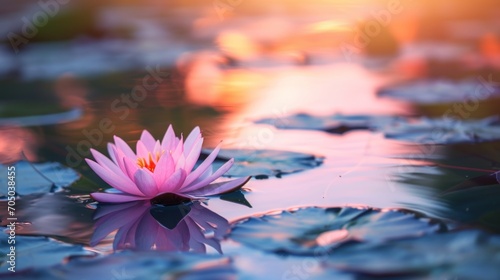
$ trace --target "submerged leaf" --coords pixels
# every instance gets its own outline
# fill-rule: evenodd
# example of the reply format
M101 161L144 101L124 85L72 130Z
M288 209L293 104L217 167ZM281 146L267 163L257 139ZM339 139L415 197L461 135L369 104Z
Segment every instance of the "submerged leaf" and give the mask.
M418 236L439 231L442 225L431 222L427 219L421 218L414 214L393 210L360 209L347 207L348 208L305 208L294 211L286 211L276 215L266 215L259 217L252 217L242 222L235 224L230 236L234 240L255 248L267 251L306 255L314 255L326 252L348 241L371 242L379 242L411 236Z
M9 166L15 166L13 179L15 182L16 190L17 194L22 195L37 193L53 192L70 185L80 178L80 175L72 169L55 162L39 163L32 163L25 161L21 161ZM8 186L8 180L10 180L8 176L0 176L0 184L4 186ZM3 174L7 174L7 165L0 165L0 172ZM6 196L7 187L0 190L0 196Z
M257 179L265 179L272 176L281 177L281 175L299 172L319 166L323 163L323 157L303 153L274 150L261 150L239 149L225 149L220 151L216 159L213 164L215 168L219 168L226 161L231 158L235 158L235 163L223 176L234 177L254 176ZM204 156L208 155L212 150L203 150Z
M485 279L497 279L500 274L500 253L500 237L477 231L464 231L431 235L376 244L372 243L366 243L350 244L340 247L324 259L327 267L373 276L427 276L439 277L439 279L474 279L478 278Z

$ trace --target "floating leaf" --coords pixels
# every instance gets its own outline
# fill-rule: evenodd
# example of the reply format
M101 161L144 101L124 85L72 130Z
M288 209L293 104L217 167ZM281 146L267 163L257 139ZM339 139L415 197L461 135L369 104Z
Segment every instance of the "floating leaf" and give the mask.
M272 124L279 128L292 129L308 129L325 131L330 133L341 134L348 131L356 129L363 129L383 132L386 138L415 142L422 144L473 143L500 140L500 120L496 117L492 117L479 120L461 120L449 118L413 118L382 116L356 115L341 115L337 114L329 116L313 116L305 114L298 114L289 117L277 119L264 119L256 122L259 123Z
M103 257L85 258L76 258L71 260L67 263L44 269L39 269L17 273L0 273L1 279L78 279L83 280L106 279L128 280L141 279L222 279L235 279L235 269L232 267L230 259L226 257L185 253L181 254L152 251L137 252L125 251Z
M325 258L325 266L336 269L374 276L384 277L391 276L417 276L421 277L426 276L432 276L441 279L497 279L500 274L500 253L500 237L491 235L478 231L461 231L430 235L418 238L412 238L376 244L372 243L364 243L350 244L340 247Z
M454 192L459 191L475 188L479 187L492 185L500 183L497 177L499 173L492 173L494 174L490 174L478 176L464 181L452 187L444 192L443 191L443 195L446 194Z
M375 130L388 124L396 120L396 117L386 116L354 115L346 115L338 114L323 116L315 116L303 113L285 117L264 119L256 121L256 123L263 124L269 124L282 129L295 129L316 130L320 130L336 134L342 134L349 131L362 129L365 130Z
M259 217L253 217L236 224L229 237L248 246L267 251L306 255L314 255L322 252L326 252L348 241L378 242L411 236L418 236L438 231L442 225L431 222L427 219L421 218L414 214L393 210L360 209L347 207L348 208L305 208L294 211L285 211L276 215L266 215Z
M382 129L387 138L416 142L422 144L440 144L463 143L473 143L491 141L500 139L500 123L498 118L494 117L478 120L467 120L463 121L447 118L432 119L423 117L425 118L415 119L400 120Z
M445 194L442 197L450 207L446 217L455 221L473 225L477 225L490 230L499 231L500 229L500 205L498 202L498 198L500 195L500 188L498 184L494 184L492 185L478 186L454 191Z
M213 164L215 169L219 168L223 163L231 158L235 158L235 163L223 176L234 177L238 177L253 176L257 179L265 179L271 176L281 177L281 175L293 173L302 171L316 167L322 164L324 158L313 155L303 153L274 150L261 150L239 149L226 149L220 151L217 158ZM208 155L212 150L203 150L204 156Z
M36 126L51 125L64 123L76 120L80 118L83 114L83 110L80 108L74 108L74 109L64 112L33 116L24 116L4 118L0 118L0 126Z
M487 82L476 81L472 80L455 81L447 80L435 80L433 81L421 81L397 85L381 89L378 93L379 96L384 97L388 97L423 104L451 103L456 102L462 102L470 100L475 100L488 98L493 93L496 97L500 96L500 87L491 84Z
M75 199L70 198L62 192L57 193L37 194L23 196L15 201L15 216L18 222L23 224L16 229L16 235L29 235L48 236L70 243L88 244L93 231L92 227L93 223L92 216L94 210L82 203L77 203ZM0 201L0 218L2 227L8 225L9 222L8 201Z
M237 190L239 191L229 192L231 193L222 194L220 197L220 199L238 204L248 206L246 207L252 208L251 204L248 201L241 190Z
M30 268L39 268L46 267L61 263L65 258L72 256L93 255L89 251L85 251L81 245L71 245L57 241L44 237L21 236L17 235L14 239L9 239L10 230L6 233L2 230L0 233L0 269L7 272L7 268L11 266L8 262L10 257L8 254L11 254L10 247L15 245L15 272ZM8 242L14 240L15 243L10 243ZM16 225L18 228L20 225Z
M17 194L22 195L37 193L55 192L61 188L71 185L74 182L79 179L80 175L75 171L56 162L38 163L32 163L25 161L20 161L13 165L9 165L15 167L13 179L15 182L16 190ZM10 180L8 176L0 176L0 184L4 186L8 186L8 180ZM7 165L0 165L0 172L3 174L7 174ZM0 190L0 196L6 196L7 187Z

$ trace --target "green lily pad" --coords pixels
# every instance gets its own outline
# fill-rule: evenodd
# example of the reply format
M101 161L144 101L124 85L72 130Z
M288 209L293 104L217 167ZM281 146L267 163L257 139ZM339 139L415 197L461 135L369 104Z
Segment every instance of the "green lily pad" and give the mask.
M383 277L391 276L400 279L399 277L434 277L431 279L497 279L500 274L500 237L487 234L483 232L470 230L471 231L453 232L425 236L418 238L412 238L377 244L369 243L350 244L339 248L324 259L325 266L341 270L353 272L364 275Z
M442 144L465 143L475 143L500 140L500 120L496 116L478 120L461 120L450 118L431 118L423 117L419 118L363 115L342 115L338 114L323 116L315 116L304 114L297 114L289 117L276 119L265 119L257 121L257 123L271 124L278 128L289 129L319 130L336 134L341 134L353 130L370 130L384 133L386 138L419 143L420 144Z
M498 98L500 95L500 87L487 82L483 83L481 81L469 80L458 81L446 80L435 80L433 81L420 81L391 86L381 89L378 93L379 96L386 97L423 104L432 104L445 103L462 102L475 99L483 99L482 96L488 97L492 94Z
M401 120L383 128L383 132L387 138L414 142L422 144L441 144L464 143L475 143L500 140L500 123L497 117L491 117L479 120L464 120L464 121L446 118L433 119L427 118Z
M15 170L12 171L16 173L12 177L16 187L16 193L19 195L25 195L37 193L41 193L54 192L70 185L79 179L80 175L75 171L56 162L38 163L32 163L25 161L21 161L11 165L0 165L0 172L3 174L7 174L8 166L14 166ZM7 186L10 180L8 176L0 176L0 185ZM6 196L7 188L2 188L0 191L0 196Z
M11 258L6 254L11 254L10 247L15 245L15 272L27 269L40 268L52 266L60 263L67 258L73 256L93 255L94 254L83 249L83 246L67 244L44 237L22 236L16 236L12 239L9 239L9 230L6 234L3 230L0 233L0 268L3 272L8 270L6 269L12 265L8 262Z
M32 126L39 126L59 124L77 120L83 115L83 110L80 108L75 108L68 111L56 113L52 113L41 115L11 116L13 117L0 118L0 126L15 126L19 127ZM5 113L0 110L0 114ZM43 107L42 105L37 107Z
M315 130L320 130L335 134L342 134L354 130L376 130L398 119L397 117L385 116L355 115L347 115L337 114L322 116L317 116L301 113L286 117L261 119L255 122L259 124L269 124L281 129L292 129Z
M206 255L185 253L169 253L153 251L134 252L130 251L126 251L102 257L86 258L74 258L67 263L58 265L48 268L37 269L20 273L0 273L1 279L78 279L83 280L106 279L126 280L145 279L157 280L164 279L234 279L236 271L231 265L231 261L228 257Z
M58 193L36 194L23 196L15 201L15 216L22 225L16 229L16 236L25 235L47 236L65 242L75 244L88 244L93 231L92 225L93 225L92 215L94 211L91 207L83 203L78 203L77 200L69 197L63 192ZM2 226L7 226L9 222L8 218L12 217L8 210L8 201L0 201L0 218Z
M299 172L317 167L323 163L323 157L303 153L274 150L261 150L239 149L225 149L220 151L216 159L213 164L215 170L233 157L236 163L223 175L229 177L239 177L252 176L258 179L264 179L274 176L280 178L282 175ZM205 157L213 150L204 149L201 159Z
M382 210L367 208L311 208L303 208L296 211L285 211L279 214L269 215L258 217L253 217L235 224L229 238L254 248L279 253L305 255L315 255L329 251L347 242L360 242L377 243L412 236L419 236L432 233L444 229L444 225L420 217L416 214L393 210Z

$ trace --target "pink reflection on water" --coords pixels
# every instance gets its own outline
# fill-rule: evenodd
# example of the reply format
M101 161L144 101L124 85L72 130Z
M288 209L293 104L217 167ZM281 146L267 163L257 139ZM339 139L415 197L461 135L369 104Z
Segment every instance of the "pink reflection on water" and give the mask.
M93 217L97 219L95 231L90 242L91 246L110 244L111 239L105 239L109 235L112 239L112 246L113 250L133 249L140 250L185 251L192 251L202 253L207 251L206 244L221 253L220 240L229 230L228 221L217 214L204 207L198 202L187 205L171 206L164 210L179 212L182 216L177 222L174 216L169 216L167 212L160 212L159 220L152 214L154 210L149 201L139 201L121 204L101 205ZM165 222L172 223L170 228L166 227Z
M19 127L10 126L8 127L0 127L0 163L4 164L18 161L22 159L25 159L29 161L36 161L37 159L36 151L40 144L35 133L34 133L28 129Z

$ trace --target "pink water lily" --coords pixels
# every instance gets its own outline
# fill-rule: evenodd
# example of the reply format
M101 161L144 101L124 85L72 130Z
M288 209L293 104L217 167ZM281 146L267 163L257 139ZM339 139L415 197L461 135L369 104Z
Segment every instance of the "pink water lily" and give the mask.
M173 128L169 126L162 141L156 139L145 129L136 145L136 152L121 138L114 136L114 143L108 143L108 150L111 160L92 148L91 152L96 161L86 159L88 164L103 180L114 188L104 193L97 192L90 195L99 202L117 203L141 200L150 200L166 194L173 194L184 199L198 199L227 192L238 189L251 178L245 177L223 182L213 182L230 169L234 162L232 158L213 173L212 164L220 149L220 143L196 169L193 169L200 156L203 140L199 127L194 128L184 142L182 135L179 139L175 134Z

